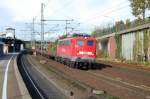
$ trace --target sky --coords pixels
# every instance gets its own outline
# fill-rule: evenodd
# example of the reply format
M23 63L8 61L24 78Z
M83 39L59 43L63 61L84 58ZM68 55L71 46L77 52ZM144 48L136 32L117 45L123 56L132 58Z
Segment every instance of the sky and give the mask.
M38 32L35 38L36 40L40 39L40 37L38 33L40 33L40 23L39 25L40 20L41 12L40 14L41 8L41 3L44 3L44 18L48 20L57 20L55 19L62 20L71 20L73 19L74 21L69 22L69 27L73 27L75 29L71 30L71 29L67 31L70 31L83 33L90 33L97 27L104 27L108 25L109 24L114 24L115 22L116 21L129 19L132 20L135 18L131 13L130 3L129 0L0 0L0 28L1 26L0 31L5 31L5 28L10 27L15 28L16 30L16 36L21 39L25 39L30 40L31 36L31 33L32 19L35 18L35 31ZM55 39L55 37L61 35L65 33L65 22L56 22L49 21L45 22L45 32L49 32L51 33L45 35L45 39L50 40Z

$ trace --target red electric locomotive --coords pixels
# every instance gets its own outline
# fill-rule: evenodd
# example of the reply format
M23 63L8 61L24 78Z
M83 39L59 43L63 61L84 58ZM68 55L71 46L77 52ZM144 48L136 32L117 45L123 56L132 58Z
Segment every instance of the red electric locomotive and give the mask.
M74 37L62 39L58 41L56 55L56 60L67 65L71 67L78 68L84 68L89 69L87 68L92 68L92 66L95 62L96 56L96 39L91 37L86 37L76 36L78 37Z

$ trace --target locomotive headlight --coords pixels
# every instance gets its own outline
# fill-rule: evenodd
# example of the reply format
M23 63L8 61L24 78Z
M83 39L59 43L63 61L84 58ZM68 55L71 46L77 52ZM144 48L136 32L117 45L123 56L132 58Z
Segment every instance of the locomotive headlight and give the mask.
M77 51L78 56L79 55L83 55L85 53L82 51Z
M94 55L93 52L87 52L88 55Z
M84 52L83 51L79 51L79 54L84 54Z
M95 54L93 52L89 52L77 51L77 54L84 55L82 54L93 55Z

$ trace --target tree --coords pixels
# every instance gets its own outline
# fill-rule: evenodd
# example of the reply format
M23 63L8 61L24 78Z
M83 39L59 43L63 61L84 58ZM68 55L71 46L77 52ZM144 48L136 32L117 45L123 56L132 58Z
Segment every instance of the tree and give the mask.
M126 24L125 22L126 26L126 29L129 29L131 27L131 23L130 19L126 19Z
M129 0L131 4L132 5L130 5L132 9L132 13L135 17L139 17L142 16L142 19L145 20L145 14L146 10L150 10L150 0Z
M119 22L118 20L115 24L116 28L116 31L120 31L124 29L125 27L125 25L123 21L121 19Z
M93 31L91 35L92 37L96 37L96 33L97 35L96 31L97 30Z

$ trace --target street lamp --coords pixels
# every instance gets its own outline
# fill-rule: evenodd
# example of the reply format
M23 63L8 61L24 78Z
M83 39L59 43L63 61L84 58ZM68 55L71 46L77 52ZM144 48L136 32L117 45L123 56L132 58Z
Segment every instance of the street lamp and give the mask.
M12 31L13 33L13 52L15 52L15 44L16 42L15 37L16 39L15 34L15 29L11 28L6 29L9 31Z

